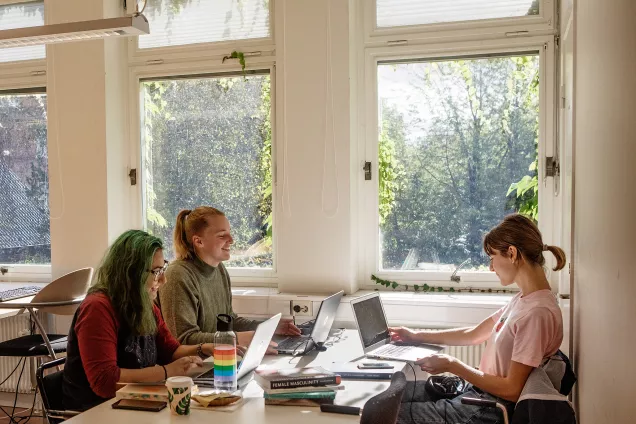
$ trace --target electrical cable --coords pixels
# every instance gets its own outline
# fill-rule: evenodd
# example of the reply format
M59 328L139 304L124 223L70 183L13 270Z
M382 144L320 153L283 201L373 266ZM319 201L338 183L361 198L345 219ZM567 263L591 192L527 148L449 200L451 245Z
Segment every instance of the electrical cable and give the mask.
M413 418L412 409L413 402L416 388L417 381L416 372L413 366L410 362L406 362L407 365L409 365L413 373L414 380L412 393L411 395L411 399L409 403L409 412L412 424L416 424Z

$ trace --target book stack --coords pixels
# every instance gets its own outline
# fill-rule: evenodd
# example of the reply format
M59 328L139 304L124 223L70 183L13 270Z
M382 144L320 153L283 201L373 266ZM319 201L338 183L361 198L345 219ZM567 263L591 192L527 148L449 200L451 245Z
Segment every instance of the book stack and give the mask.
M264 389L265 405L318 406L322 404L333 404L341 380L340 376L320 367L310 367L306 368L297 368L282 370L257 370L254 375L255 381Z

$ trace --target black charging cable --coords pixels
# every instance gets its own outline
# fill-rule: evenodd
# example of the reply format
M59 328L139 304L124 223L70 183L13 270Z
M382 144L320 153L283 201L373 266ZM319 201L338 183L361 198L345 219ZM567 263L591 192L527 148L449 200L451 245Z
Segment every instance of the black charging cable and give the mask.
M410 362L406 362L410 367L413 373L414 380L412 392L411 397L411 399L409 403L409 412L411 420L411 423L415 424L415 422L413 418L412 409L413 402L416 389L417 379L416 372L413 366Z

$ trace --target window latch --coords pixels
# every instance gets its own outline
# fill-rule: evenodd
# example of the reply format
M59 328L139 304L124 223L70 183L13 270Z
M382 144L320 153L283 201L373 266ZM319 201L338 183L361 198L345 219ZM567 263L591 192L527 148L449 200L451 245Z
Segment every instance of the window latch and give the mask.
M560 166L557 158L553 157L546 157L545 168L546 169L545 174L546 177L558 177L560 174Z
M134 168L129 171L128 176L130 178L130 182L131 186L135 186L137 183L137 172L136 168Z
M372 179L371 168L371 162L367 161L366 163L365 161L364 168L363 166L365 180L370 180Z

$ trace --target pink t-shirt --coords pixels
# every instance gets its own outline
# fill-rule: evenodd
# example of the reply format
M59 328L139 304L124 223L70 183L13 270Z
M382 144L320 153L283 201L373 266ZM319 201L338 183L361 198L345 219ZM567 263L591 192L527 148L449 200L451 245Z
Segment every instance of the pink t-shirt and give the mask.
M538 367L544 359L556 353L562 343L563 335L563 329L562 316L556 298L549 289L536 291L524 297L520 292L506 305L491 316L495 324L480 363L480 370L487 374L503 377L507 376L512 360L532 367Z

